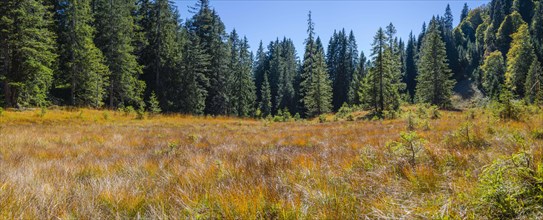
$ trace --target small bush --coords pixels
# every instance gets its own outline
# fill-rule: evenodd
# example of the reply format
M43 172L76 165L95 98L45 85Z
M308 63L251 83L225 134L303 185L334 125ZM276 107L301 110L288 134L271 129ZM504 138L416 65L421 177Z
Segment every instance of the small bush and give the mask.
M480 200L476 204L480 212L492 219L534 219L543 214L543 163L533 164L533 160L532 156L526 153L522 152L503 159L498 159L484 169L479 182L478 191Z
M415 167L418 158L424 149L423 145L425 141L424 139L420 138L416 132L409 132L405 133L400 133L400 141L396 142L393 142L388 145L393 155L397 156L406 160L410 163L412 167Z
M154 92L152 92L151 96L150 96L148 104L149 104L149 111L151 116L154 116L160 114L162 110L161 110L159 101L158 100Z
M349 116L353 111L353 109L346 103L344 103L341 108L340 108L336 114L337 119L338 118L343 119Z
M449 147L460 148L476 148L481 149L487 147L489 144L484 134L479 127L474 125L471 123L466 123L457 130L445 138L445 142Z
M320 123L324 123L327 122L326 115L323 114L319 116L319 121Z
M531 131L531 135L534 139L543 140L543 129L538 129L540 128L536 129L535 129Z

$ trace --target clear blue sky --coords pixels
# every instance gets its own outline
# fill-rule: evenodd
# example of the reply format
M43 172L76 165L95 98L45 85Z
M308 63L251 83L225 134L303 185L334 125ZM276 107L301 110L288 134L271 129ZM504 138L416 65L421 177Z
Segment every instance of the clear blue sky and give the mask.
M266 47L270 41L286 36L294 41L298 55L303 54L303 43L307 35L307 13L311 10L317 34L321 39L326 48L329 40L335 29L339 30L344 28L348 31L353 29L359 49L368 56L373 37L379 27L384 27L392 22L398 30L398 36L406 40L411 30L416 34L420 32L423 22L430 20L433 15L443 15L447 4L450 4L454 17L454 24L458 23L463 5L466 1L471 9L490 2L489 0L420 0L416 1L410 0L356 0L344 1L322 0L299 0L295 1L279 0L210 0L211 7L215 8L225 25L228 32L235 28L240 36L247 36L252 51L256 51L261 39ZM188 12L188 6L193 6L197 0L175 0L184 20L193 15Z

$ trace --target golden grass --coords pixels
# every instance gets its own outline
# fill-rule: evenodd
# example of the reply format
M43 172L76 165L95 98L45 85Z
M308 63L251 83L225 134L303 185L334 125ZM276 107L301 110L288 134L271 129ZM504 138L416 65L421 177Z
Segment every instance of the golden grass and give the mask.
M407 122L403 118L392 120L318 123L318 119L314 121L280 123L220 117L212 118L172 115L136 120L134 115L118 112L81 109L70 111L57 109L41 114L40 110L23 112L5 111L0 118L0 219L20 218L25 219L123 219L154 218L289 219L420 218L472 218L478 216L469 202L475 200L478 177L483 167L499 157L511 155L521 148L530 149L539 161L542 154L542 141L532 137L531 132L543 124L543 115L534 115L524 122L501 122L481 109L473 117L461 112L442 112L441 119L425 121L427 128L417 127L416 131L424 140L423 153L414 166L389 150L388 143L400 140L400 133L407 130ZM461 147L465 142L461 136L453 136L467 124L476 128L471 137L489 144L485 147ZM518 136L524 138L524 144L519 144Z

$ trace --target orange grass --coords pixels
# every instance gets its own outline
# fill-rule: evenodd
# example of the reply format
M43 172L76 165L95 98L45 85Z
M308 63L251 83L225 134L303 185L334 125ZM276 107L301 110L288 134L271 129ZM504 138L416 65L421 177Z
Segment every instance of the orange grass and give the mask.
M536 115L523 122L501 122L480 109L473 120L461 112L442 112L442 119L428 120L429 129L416 128L416 132L424 139L423 154L414 167L389 150L388 143L399 140L399 134L407 130L407 121L401 118L393 120L318 123L318 119L313 121L281 123L221 117L212 118L172 115L135 120L135 115L118 112L81 109L70 111L57 109L40 116L40 110L19 112L5 111L0 118L0 219L154 219L158 218L280 219L432 218L469 218L477 215L470 202L476 200L474 191L483 166L497 158L519 151L520 145L511 141L512 134L519 134L527 139L522 147L531 149L537 157L543 155L540 140L531 139L530 132L543 124L542 115ZM446 140L468 122L477 127L476 135L489 144L487 148L458 147L462 140L454 140L455 146L449 146Z

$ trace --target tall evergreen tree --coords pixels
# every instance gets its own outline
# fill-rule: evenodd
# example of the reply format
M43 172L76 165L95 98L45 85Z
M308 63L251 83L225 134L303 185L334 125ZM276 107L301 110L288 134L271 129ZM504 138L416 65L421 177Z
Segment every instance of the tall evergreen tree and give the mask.
M401 86L399 82L401 76L397 75L398 70L394 60L397 59L392 52L388 44L389 40L385 32L381 27L379 29L374 37L374 41L372 45L372 67L365 76L361 87L359 93L362 102L366 107L370 109L378 116L382 116L384 111L396 110L399 109L400 101L399 91Z
M416 91L417 102L428 103L442 107L447 107L451 105L450 98L452 94L452 89L454 85L454 81L450 79L452 75L450 68L448 67L445 44L441 38L436 19L431 20L429 30L421 44L420 58L418 62L418 71Z
M132 14L136 5L134 0L95 0L94 4L96 8L95 19L95 26L97 30L95 42L97 46L103 53L110 71L108 94L110 107L115 107L119 105L140 105L143 101L143 94L145 86L145 82L138 80L142 72L142 66L138 64L134 46L137 28Z
M188 24L189 31L196 34L200 39L200 45L206 55L210 57L210 64L204 68L206 71L206 76L209 80L208 95L206 99L206 114L216 115L227 114L229 109L228 90L228 68L229 54L228 46L225 40L227 38L224 25L216 11L211 9L208 0L199 0L195 8L198 10Z
M231 55L230 53L231 60L229 77L230 75L229 90L229 98L231 109L229 112L240 117L249 116L252 112L255 100L255 87L252 78L252 59L251 54L249 51L248 40L245 38L241 40L234 29L230 35Z
M261 90L260 95L261 93L260 109L262 113L263 116L267 116L271 114L272 112L272 103L271 90L268 78L268 75L267 70L264 74Z
M317 38L315 42L315 49L313 73L305 81L301 82L305 92L303 99L304 106L307 111L307 116L314 116L330 112L332 107L332 91L331 82L328 75L326 71L326 64L324 54L324 50L320 38Z
M148 97L154 91L158 98L163 109L167 111L175 111L173 104L176 100L170 100L171 94L168 95L167 87L168 79L175 78L179 70L179 64L181 55L179 38L179 33L178 14L175 8L171 2L167 0L157 0L147 5L148 9L144 9L140 8L143 12L147 13L140 23L145 29L146 45L141 51L140 64L144 65L143 74L143 78L146 84L146 93Z
M407 92L409 96L409 99L412 103L415 96L416 83L416 79L418 74L417 69L417 42L415 37L411 32L410 34L406 49L406 71L404 77L404 83L406 84Z
M362 81L364 77L366 74L366 65L367 59L364 54L365 53L361 52L358 64L354 74L353 75L350 85L348 97L349 104L354 105L360 105L360 97L358 92L363 81Z
M262 41L260 41L258 50L257 50L255 59L254 64L254 68L253 72L256 92L256 99L257 103L260 103L262 99L262 95L261 93L262 89L262 85L264 81L264 77L266 69L267 60L266 53L265 53Z
M529 35L528 27L525 23L519 27L517 32L512 35L512 40L511 47L507 55L507 62L506 81L511 81L512 90L515 94L521 97L525 96L525 87L526 77L528 73L533 60L535 56L534 54L530 36Z
M101 107L105 98L108 86L109 69L105 63L105 59L102 53L96 46L93 41L95 33L91 11L90 0L67 0L62 4L66 4L66 11L62 11L65 20L60 37L66 39L61 46L62 59L60 60L62 75L60 83L65 82L70 89L70 101L72 105L84 106Z
M3 86L3 95L7 106L13 107L42 106L48 104L48 97L51 87L53 78L54 64L57 55L55 49L55 35L52 30L53 21L52 16L43 1L33 0L23 0L19 1L0 1L0 79Z
M178 110L182 113L199 115L204 113L206 103L205 101L208 94L206 89L209 87L209 81L205 74L207 66L209 65L210 59L208 55L203 50L200 45L199 38L193 33L188 33L188 43L184 44L182 57L181 69L182 74L179 87L180 87L179 95L177 97L179 101Z
M501 89L503 86L505 75L505 65L502 53L498 51L489 54L486 58L482 67L483 73L483 87L485 92L489 97L493 99L497 99L501 93Z
M499 50L505 55L507 55L509 50L511 47L512 38L512 34L516 33L520 27L522 25L526 24L519 13L515 11L511 14L507 16L499 27L498 31L496 35L496 42L498 49Z
M532 37L532 41L534 45L535 52L538 58L540 63L543 63L543 4L541 1L537 1L536 3L535 1L535 8L533 17L531 25L531 30L530 32Z
M469 8L467 3L465 3L461 12L460 21L462 21L467 17L469 12Z
M540 62L536 59L534 59L530 67L530 69L527 76L525 84L525 92L526 90L525 98L528 103L536 104L538 105L542 104L543 98L543 92L541 83L543 83L543 69Z

